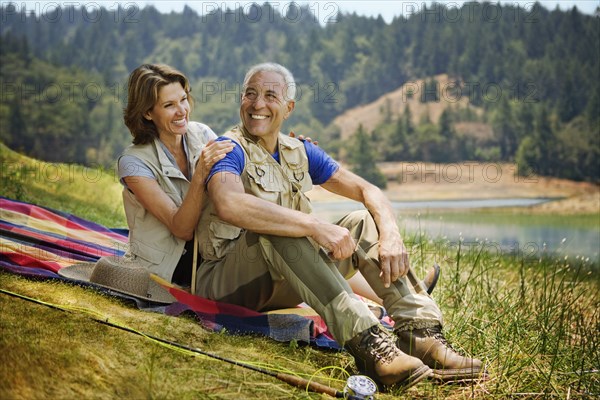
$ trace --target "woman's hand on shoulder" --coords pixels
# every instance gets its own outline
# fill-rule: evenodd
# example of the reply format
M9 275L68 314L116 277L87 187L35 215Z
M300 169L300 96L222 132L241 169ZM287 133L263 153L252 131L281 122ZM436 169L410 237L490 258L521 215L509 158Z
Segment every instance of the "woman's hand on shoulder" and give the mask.
M234 143L230 140L218 140L220 141L210 140L202 150L201 154L197 162L195 174L200 174L203 182L208 176L211 169L215 163L223 159L226 155L228 153L234 149Z
M314 145L318 146L318 141L314 141L309 137L304 137L303 135L299 135L297 138L302 141L307 141L314 144ZM295 138L296 136L294 132L292 130L289 134L290 137Z

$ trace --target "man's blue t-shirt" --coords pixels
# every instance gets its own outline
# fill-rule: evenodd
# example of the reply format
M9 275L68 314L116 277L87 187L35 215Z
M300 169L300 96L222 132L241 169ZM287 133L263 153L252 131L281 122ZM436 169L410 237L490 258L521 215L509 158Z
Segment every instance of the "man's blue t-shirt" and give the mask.
M306 151L309 164L309 174L314 185L319 185L324 183L331 178L335 172L339 169L338 163L329 156L324 150L308 141L303 141ZM241 177L245 164L245 155L240 145L236 142L232 140L235 146L232 151L227 154L223 159L215 163L206 181L208 183L212 176L218 172L229 172ZM279 164L279 151L271 155ZM219 137L217 141L229 139L224 137Z

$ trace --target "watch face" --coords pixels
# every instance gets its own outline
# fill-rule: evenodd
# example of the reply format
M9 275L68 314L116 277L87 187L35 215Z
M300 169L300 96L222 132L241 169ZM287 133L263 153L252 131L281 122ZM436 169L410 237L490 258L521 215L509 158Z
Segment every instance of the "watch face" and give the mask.
M360 399L373 400L375 395L377 391L377 386L373 380L366 376L360 375L354 375L349 378L344 389L344 395L346 398L350 395Z

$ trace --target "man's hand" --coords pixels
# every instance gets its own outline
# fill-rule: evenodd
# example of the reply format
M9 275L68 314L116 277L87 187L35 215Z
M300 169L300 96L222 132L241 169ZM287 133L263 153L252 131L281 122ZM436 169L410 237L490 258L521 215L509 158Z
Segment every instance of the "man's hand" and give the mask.
M354 252L356 245L348 229L329 223L318 223L315 227L314 232L311 236L318 244L327 250L330 257L334 260L341 260L350 257Z
M389 287L392 282L396 281L399 277L403 277L408 273L409 263L408 253L399 234L386 238L380 237L379 251L380 265L381 271L380 275L384 283L385 287Z

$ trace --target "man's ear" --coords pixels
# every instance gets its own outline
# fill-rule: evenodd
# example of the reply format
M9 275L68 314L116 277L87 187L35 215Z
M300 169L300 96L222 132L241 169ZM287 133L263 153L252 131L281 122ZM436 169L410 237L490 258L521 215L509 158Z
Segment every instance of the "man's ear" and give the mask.
M287 112L285 116L286 120L295 108L295 101L293 100L289 100L287 103Z

